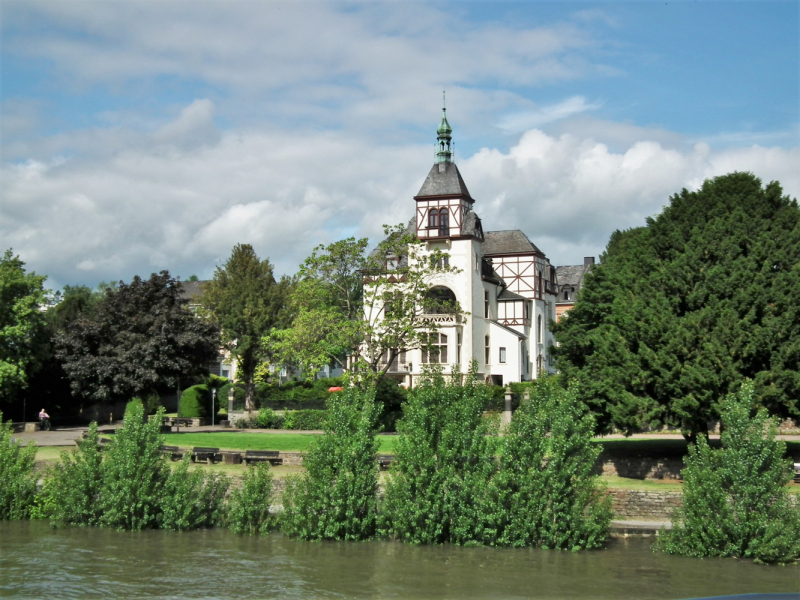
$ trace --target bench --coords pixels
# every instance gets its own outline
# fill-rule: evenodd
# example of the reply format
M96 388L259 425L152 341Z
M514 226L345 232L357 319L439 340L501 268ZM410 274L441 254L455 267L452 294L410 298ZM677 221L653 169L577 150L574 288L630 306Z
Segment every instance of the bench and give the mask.
M171 460L179 460L183 458L183 453L178 446L161 445L159 449L161 453L169 456Z
M793 479L794 482L800 484L800 463L794 463L794 471L795 473Z
M391 463L395 462L396 458L392 455L378 455L377 459L381 470L388 470L391 464Z
M268 461L272 466L283 465L283 460L279 455L279 451L260 451L248 450L243 457L244 462L248 465L252 462L264 462Z
M194 447L192 450L192 462L205 461L211 465L220 453L219 448L201 447Z

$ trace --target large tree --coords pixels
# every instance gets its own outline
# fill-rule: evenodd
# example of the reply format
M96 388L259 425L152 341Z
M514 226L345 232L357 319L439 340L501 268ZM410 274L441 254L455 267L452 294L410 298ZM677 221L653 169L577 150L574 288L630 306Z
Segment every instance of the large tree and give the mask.
M274 328L285 326L287 319L286 303L294 282L285 276L276 282L273 271L273 266L268 259L261 261L250 244L238 244L233 249L231 256L222 267L217 267L213 279L204 285L201 303L207 313L218 325L222 333L223 342L237 362L237 376L245 383L245 404L248 409L254 409L254 376L256 368L270 353L270 346L262 343L262 338Z
M754 379L756 398L773 414L792 417L800 414L800 260L800 213L797 202L784 195L777 181L763 187L759 179L748 173L734 173L706 181L696 193L685 190L672 197L662 214L647 220L647 226L613 234L600 263L588 274L578 302L556 327L558 367L568 379L580 382L581 397L598 415L601 430L615 427L631 433L645 426L664 424L680 428L688 438L707 433L707 422L718 418L721 399L738 388L744 378Z
M431 294L431 284L439 274L456 272L455 268L448 266L446 255L439 250L428 252L411 231L402 225L385 228L386 238L367 256L368 240L351 238L317 248L301 267L299 284L293 299L296 315L291 327L275 332L270 340L280 360L299 367L309 376L332 361L344 365L347 357L352 373L369 378L384 375L400 351L427 346L430 333L437 331L437 322L429 315L443 312L460 313L458 305Z
M218 351L219 335L214 325L194 315L183 298L181 284L165 270L145 280L135 276L129 285L121 282L117 288L109 287L91 312L76 317L56 339L56 354L69 378L73 394L103 402L129 399L134 396L148 395L175 384L178 378L203 374Z
M8 249L0 260L0 403L8 403L16 397L20 390L27 386L31 372L36 368L41 359L47 344L46 326L44 314L40 309L47 298L42 284L47 277L25 272L24 263Z

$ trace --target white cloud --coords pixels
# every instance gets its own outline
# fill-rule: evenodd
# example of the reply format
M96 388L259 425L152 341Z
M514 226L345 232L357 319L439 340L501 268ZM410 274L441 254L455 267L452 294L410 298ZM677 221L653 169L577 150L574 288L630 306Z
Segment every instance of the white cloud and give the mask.
M574 96L554 105L546 106L534 110L510 114L501 119L498 127L510 132L519 133L581 113L599 108L603 105L599 102L593 103L587 103L586 99L580 96Z

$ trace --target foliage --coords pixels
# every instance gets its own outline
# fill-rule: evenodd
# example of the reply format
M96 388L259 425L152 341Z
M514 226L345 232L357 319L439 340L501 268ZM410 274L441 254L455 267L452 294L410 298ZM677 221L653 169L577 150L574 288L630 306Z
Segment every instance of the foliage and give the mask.
M279 429L283 428L284 418L282 415L277 415L272 409L266 408L260 408L258 413L249 417L238 419L235 423L236 427L240 429L248 428L263 429Z
M157 527L161 510L161 499L169 473L169 469L159 449L163 442L160 431L164 410L160 408L155 419L145 420L142 408L134 405L126 416L122 429L115 435L107 450L102 466L103 483L99 503L101 524L119 529L138 530Z
M443 273L454 273L458 270L445 264L445 254L439 250L427 251L425 243L419 242L413 232L402 225L385 228L386 237L370 255L366 255L368 240L350 238L315 250L300 268L300 281L293 299L296 315L291 327L273 333L268 340L275 349L277 361L298 366L308 378L331 362L344 366L344 357L349 354L352 363L349 368L356 381L360 383L385 374L402 349L419 348L426 344L428 333L437 330L436 319L429 318L432 313L443 312L460 313L460 307L430 297L429 290L432 280Z
M234 410L240 410L244 408L245 391L242 385L231 382L225 384L219 389L217 397L221 406L227 407L230 389L234 389Z
M554 382L545 379L534 385L530 402L524 402L516 412L502 444L501 466L491 485L490 500L486 505L486 543L508 546L537 546L575 550L599 547L606 539L611 518L610 497L605 496L598 477L591 474L602 447L592 443L594 418L577 399L574 389L565 390Z
M46 300L43 284L47 277L25 272L24 263L8 249L0 260L0 403L10 403L19 391L27 386L31 373L41 361L47 342L44 314L38 309Z
M218 525L225 521L225 497L231 481L223 474L201 470L189 471L190 457L186 454L179 466L170 473L163 490L160 503L161 515L160 525L164 529L179 531Z
M41 516L50 518L53 525L62 526L69 524L82 525L96 525L100 523L99 500L102 487L102 457L98 442L97 424L92 422L85 438L77 441L78 449L74 452L62 451L60 461L51 468L45 480L42 496L48 500L42 504L49 508ZM141 403L131 405L131 413L142 410ZM130 417L126 409L126 419Z
M777 181L762 188L761 181L749 173L734 173L706 181L697 192L680 191L658 217L648 219L647 226L613 234L600 263L585 278L579 301L554 328L559 345L555 350L559 368L568 380L580 382L580 396L598 416L599 429L618 428L628 432L663 424L681 429L689 439L706 432L707 422L718 417L720 400L738 388L745 377L753 380L756 397L773 415L800 415L800 304L800 210L796 201L784 196Z
M130 284L120 283L117 289L108 288L91 314L82 316L68 325L65 332L56 338L56 354L62 360L74 394L83 395L95 401L123 400L136 396L147 397L165 386L175 386L178 377L201 374L217 353L218 336L215 327L191 313L181 293L181 284L163 270L146 281L136 276Z
M483 542L483 515L489 481L496 469L494 455L494 438L488 436L488 425L481 415L490 390L476 380L477 365L473 362L470 372L463 383L457 380L445 383L441 372L431 371L428 378L409 393L409 399L404 409L404 417L398 424L399 439L396 444L396 459L387 482L380 523L383 534L414 543L442 543L473 544Z
M179 417L194 418L199 418L206 417L210 414L211 400L211 393L207 385L202 384L190 387L182 391L180 397L178 415Z
M382 378L377 382L375 400L380 408L380 426L383 431L392 432L396 431L396 423L402 416L402 406L408 397L406 391L396 380L388 378Z
M272 475L267 464L258 464L247 468L240 487L234 488L230 494L227 520L229 528L235 533L242 534L249 534L266 533L272 525L273 521L269 513L270 503L272 496Z
M15 520L28 518L33 505L36 492L36 477L34 470L36 451L35 445L31 444L25 447L11 437L11 423L2 421L3 412L0 412L0 520Z
M376 531L377 511L378 468L375 456L379 446L375 436L379 409L374 400L374 393L365 393L349 387L347 391L333 395L329 401L328 416L324 435L319 436L304 459L305 474L289 481L283 497L284 511L282 518L283 531L293 537L317 540L327 539L350 540L361 540L373 537Z
M213 279L205 284L201 298L201 303L206 313L220 327L223 343L238 363L238 375L245 383L245 400L248 411L256 408L253 401L255 369L269 353L269 346L261 343L262 338L274 328L283 326L288 320L286 313L286 301L293 284L291 280L285 277L278 281L274 278L273 266L268 259L261 261L250 244L238 244L233 249L231 256L222 267L217 267Z
M665 552L692 556L715 556L749 558L766 563L786 563L800 558L800 510L791 503L786 487L793 475L791 460L784 459L786 448L785 442L776 439L777 427L764 408L758 408L754 400L754 384L748 381L743 384L739 392L728 396L722 407L722 449L711 449L704 438L699 438L696 445L690 446L683 473L683 506L673 517L673 530L663 532L656 546Z
M285 411L282 428L290 430L317 430L324 429L328 415L328 410L294 410L294 411Z

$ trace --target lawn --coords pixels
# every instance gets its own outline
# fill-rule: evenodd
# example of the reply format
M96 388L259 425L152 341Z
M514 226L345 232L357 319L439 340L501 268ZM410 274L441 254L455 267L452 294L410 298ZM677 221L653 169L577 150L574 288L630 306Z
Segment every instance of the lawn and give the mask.
M208 432L165 433L165 444L188 448L197 446L212 447L229 450L266 450L289 451L307 451L312 441L320 436L318 434L284 433ZM380 443L379 452L384 453L391 453L397 436L377 436Z

